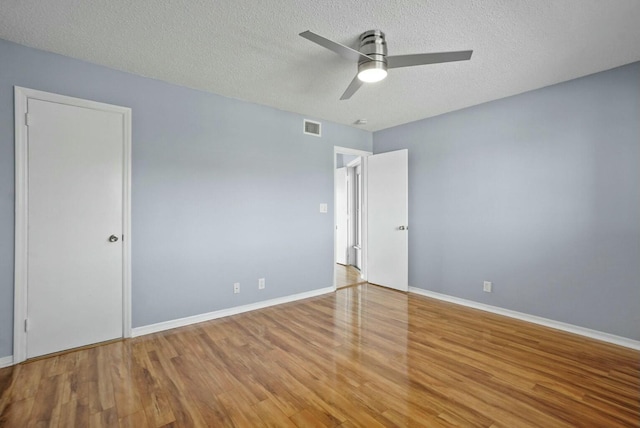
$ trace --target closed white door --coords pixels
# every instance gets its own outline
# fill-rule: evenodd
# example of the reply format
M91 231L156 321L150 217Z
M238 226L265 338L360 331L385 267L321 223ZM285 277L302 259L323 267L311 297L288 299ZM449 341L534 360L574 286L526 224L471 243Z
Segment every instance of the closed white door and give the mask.
M28 216L28 249L26 354L28 358L122 337L123 333L123 219L124 123L123 114L28 98Z
M336 263L346 265L349 263L348 256L348 225L349 221L348 212L348 196L347 173L347 168L343 167L335 170L335 198L336 220Z
M408 149L374 155L367 158L368 189L368 281L372 283L403 291L408 291Z

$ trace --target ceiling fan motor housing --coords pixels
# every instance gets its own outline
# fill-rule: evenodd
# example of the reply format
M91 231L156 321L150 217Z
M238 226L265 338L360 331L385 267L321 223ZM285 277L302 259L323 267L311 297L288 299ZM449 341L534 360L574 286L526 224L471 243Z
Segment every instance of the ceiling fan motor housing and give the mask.
M359 52L373 58L373 60L369 60L365 58L360 59L358 63L358 71L360 72L371 69L378 69L387 70L387 62L386 58L387 52L387 48L385 38L385 34L379 30L372 30L364 32L360 36L360 45Z

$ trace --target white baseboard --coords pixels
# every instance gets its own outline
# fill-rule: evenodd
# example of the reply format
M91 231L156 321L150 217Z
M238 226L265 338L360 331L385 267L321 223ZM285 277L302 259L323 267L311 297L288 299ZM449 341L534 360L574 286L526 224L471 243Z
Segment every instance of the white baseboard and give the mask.
M0 357L0 368L8 367L9 366L13 365L13 357L11 354L10 356L2 357Z
M635 340L611 334L574 325L541 317L502 308L464 299L414 287L409 287L409 292L436 299L477 309L521 320L572 333L598 340L633 349L640 350L640 341Z
M282 304L330 293L335 291L335 287L329 287L311 291L255 303L192 316L163 322L135 328L132 329L132 337L136 337L202 322L229 316Z

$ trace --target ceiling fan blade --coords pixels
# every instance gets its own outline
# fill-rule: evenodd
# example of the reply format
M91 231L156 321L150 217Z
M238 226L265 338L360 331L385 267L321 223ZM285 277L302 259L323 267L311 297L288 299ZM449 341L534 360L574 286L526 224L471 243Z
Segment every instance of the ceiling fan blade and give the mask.
M388 56L387 59L387 69L395 68L431 64L448 62L469 60L473 52L471 49L466 51L447 52L419 54Z
M359 79L357 75L356 75L347 88L341 97L340 100L345 100L350 99L353 94L362 86L363 82Z
M365 59L372 60L372 58L359 52L358 51L338 43L321 36L310 31L305 31L299 34L300 36L309 40L338 54L347 59L355 61L359 61L361 59Z

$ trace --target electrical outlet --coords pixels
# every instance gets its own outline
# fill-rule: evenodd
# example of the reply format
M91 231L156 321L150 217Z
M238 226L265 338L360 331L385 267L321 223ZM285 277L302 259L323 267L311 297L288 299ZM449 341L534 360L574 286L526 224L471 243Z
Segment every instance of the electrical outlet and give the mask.
M486 292L491 293L492 291L492 282L486 281L484 281L483 284L483 291Z
M234 294L236 294L240 293L240 283L234 283Z
M266 285L265 284L265 278L259 278L258 281L258 289L264 289Z

